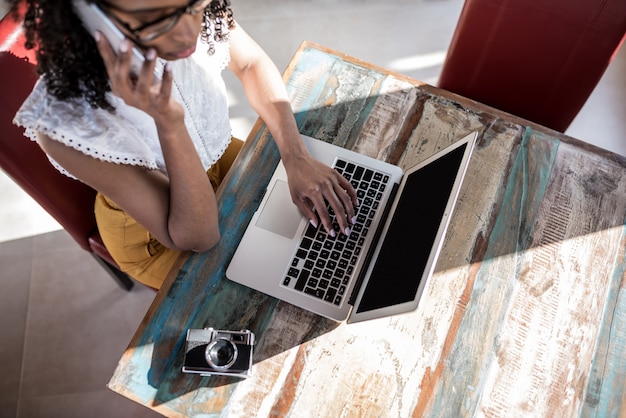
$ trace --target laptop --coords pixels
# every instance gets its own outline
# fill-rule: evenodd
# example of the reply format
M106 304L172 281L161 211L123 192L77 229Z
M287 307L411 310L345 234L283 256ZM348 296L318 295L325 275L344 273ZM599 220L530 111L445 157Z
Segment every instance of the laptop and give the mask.
M273 174L258 208L246 229L226 272L228 279L336 321L356 322L408 312L415 310L428 280L432 275L472 152L477 134L473 132L404 172L400 167L303 135L303 139L312 156L334 168L351 181L359 197L356 224L352 225L349 237L339 232L332 238L320 224L316 229L291 201L285 169L281 161Z

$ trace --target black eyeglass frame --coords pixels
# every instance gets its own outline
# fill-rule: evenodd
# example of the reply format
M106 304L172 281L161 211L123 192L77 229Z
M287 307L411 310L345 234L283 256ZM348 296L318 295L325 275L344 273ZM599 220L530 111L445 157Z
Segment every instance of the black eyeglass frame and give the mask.
M105 0L97 0L93 2L109 17L122 26L127 33L132 36L135 43L143 44L152 40L168 32L176 25L183 14L187 14L194 15L208 6L211 0L190 0L188 4L177 9L172 12L160 17L152 22L145 23L135 28L133 28L126 22L110 11L115 10L126 13L132 13L132 11L125 9L119 7L111 4ZM138 34L151 26L158 24L168 19L172 19L170 23L162 29L146 37L142 37ZM195 10L191 7L196 3L205 5L199 10Z

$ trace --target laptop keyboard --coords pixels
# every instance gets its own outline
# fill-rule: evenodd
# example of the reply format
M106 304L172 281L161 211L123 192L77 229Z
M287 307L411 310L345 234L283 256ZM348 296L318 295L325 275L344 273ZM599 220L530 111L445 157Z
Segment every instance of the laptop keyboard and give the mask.
M340 305L354 275L354 269L363 253L363 245L370 230L372 221L375 216L390 178L387 174L375 171L345 160L338 159L332 167L350 181L357 193L359 206L356 210L356 223L350 227L351 232L349 236L339 232L339 227L335 220L335 215L332 208L328 207L336 234L332 238L321 225L317 228L309 224L283 281L284 285L335 305Z

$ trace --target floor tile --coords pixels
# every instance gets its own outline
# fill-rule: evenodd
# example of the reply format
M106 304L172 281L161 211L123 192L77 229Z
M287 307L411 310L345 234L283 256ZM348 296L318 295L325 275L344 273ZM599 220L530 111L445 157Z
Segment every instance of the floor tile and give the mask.
M123 352L156 294L153 290L137 284L131 293L120 289L109 275L63 231L52 232L34 237L34 250L28 320L24 351L25 360L23 370L21 394L22 399L29 399L97 391L105 388Z
M2 196L0 203L0 242L8 241L62 229L59 224L9 177L0 169L0 196Z
M84 417L95 418L141 418L160 417L163 416L147 408L108 390L100 390L100 391L43 397L21 401L18 418L44 417L49 418L80 418Z
M626 157L626 44L623 44L585 104L568 129L566 134L596 145Z
M18 398L13 400L0 400L0 417L5 418L10 418L17 417L18 412Z
M0 244L0 279L3 289L0 294L0 367L0 411L15 406L19 397L19 392L26 325L33 253L33 237Z

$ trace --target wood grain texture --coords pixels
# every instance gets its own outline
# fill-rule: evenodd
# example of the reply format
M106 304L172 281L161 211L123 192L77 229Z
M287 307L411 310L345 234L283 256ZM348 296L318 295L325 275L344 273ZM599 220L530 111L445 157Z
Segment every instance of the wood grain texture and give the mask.
M226 280L223 274L248 222L258 206L269 177L280 156L262 122L257 123L218 194L223 239L212 251L187 256L159 293L110 380L109 388L168 416L289 417L423 417L625 416L624 389L626 377L626 281L625 272L626 161L618 156L480 104L311 43L303 43L283 75L301 132L408 168L470 132L480 133L437 265L416 312L349 325L330 321ZM250 328L257 335L252 376L246 380L181 374L186 329L210 326L232 329Z

